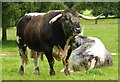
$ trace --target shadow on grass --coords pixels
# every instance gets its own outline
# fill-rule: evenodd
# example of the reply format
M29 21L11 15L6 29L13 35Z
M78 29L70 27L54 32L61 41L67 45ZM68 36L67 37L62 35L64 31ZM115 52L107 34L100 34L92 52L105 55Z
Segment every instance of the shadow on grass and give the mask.
M2 42L2 48L12 48L17 47L17 43L16 40L5 40L3 41Z

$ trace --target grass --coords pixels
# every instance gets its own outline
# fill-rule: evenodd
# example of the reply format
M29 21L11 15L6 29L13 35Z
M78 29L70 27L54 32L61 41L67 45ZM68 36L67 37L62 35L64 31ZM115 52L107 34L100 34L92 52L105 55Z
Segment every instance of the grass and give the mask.
M55 65L54 67L56 74L56 76L49 76L49 66L46 58L44 56L44 60L43 61L39 60L40 64L39 64L41 75L35 75L32 73L34 68L33 61L33 59L29 58L29 62L28 65L25 66L25 74L24 76L20 76L18 73L20 64L18 49L15 39L16 39L15 34L16 29L15 28L11 28L7 30L8 36L8 40L2 42L2 52L10 52L17 53L17 55L8 55L2 56L2 79L5 80L117 80L118 78L118 57L117 55L113 56L113 60L114 64L110 67L96 68L92 70L90 70L86 72L84 71L71 73L71 75L69 76L67 76L63 73L58 72L64 67L62 64L62 62L55 61ZM86 36L90 36L99 38L105 45L111 53L118 53L118 19L110 19L98 20L98 24L94 24L94 21L83 20L83 18L80 22L82 27L85 27L84 34Z

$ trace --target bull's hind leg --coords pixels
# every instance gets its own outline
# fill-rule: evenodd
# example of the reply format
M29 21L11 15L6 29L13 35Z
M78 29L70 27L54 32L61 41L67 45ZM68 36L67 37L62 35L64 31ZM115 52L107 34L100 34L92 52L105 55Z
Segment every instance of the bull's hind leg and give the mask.
M40 54L33 50L31 50L31 58L35 59L34 60L34 74L40 75L38 63L38 59L40 55Z
M24 73L24 64L27 64L28 59L27 54L27 46L23 46L20 50L20 54L21 60L20 59L21 63L20 69L19 72L22 76Z
M19 72L22 76L24 73L24 64L27 64L28 59L27 54L27 46L25 45L20 37L17 38L17 43L19 47L20 60L21 64L20 67Z
M20 51L20 59L21 63L19 72L22 76L24 73L24 64L27 64L28 59L27 54L27 46L25 46L21 48Z

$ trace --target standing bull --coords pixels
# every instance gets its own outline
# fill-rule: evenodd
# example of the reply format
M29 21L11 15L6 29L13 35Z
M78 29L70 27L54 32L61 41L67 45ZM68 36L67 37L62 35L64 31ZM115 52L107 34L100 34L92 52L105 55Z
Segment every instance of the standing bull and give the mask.
M72 56L70 60L70 70L73 71L78 71L91 69L95 67L110 66L111 66L113 62L112 63L112 58L111 54L106 48L102 42L98 39L94 37L78 36L76 36L72 44L73 44L72 47L74 49L76 49L72 52Z
M17 28L17 32L18 40L17 40L20 52L21 59L20 74L23 75L24 73L24 63L28 62L27 61L27 49L26 51L27 46L31 49L37 52L44 52L48 60L50 68L50 75L55 75L55 72L53 67L54 63L54 60L52 56L52 50L53 46L60 46L63 50L66 43L66 41L69 37L74 35L75 33L79 33L80 31L79 21L79 17L86 19L96 19L100 16L96 17L94 17L90 18L76 12L76 11L72 9L68 9L66 10L54 10L50 11L45 14L36 16L30 20L26 27L22 24L24 24L21 19L19 22ZM68 67L68 59L71 53L72 49L71 48L68 50L68 54L64 62L65 64L65 74L69 74ZM38 73L39 73L39 68L36 60L35 67L35 72Z

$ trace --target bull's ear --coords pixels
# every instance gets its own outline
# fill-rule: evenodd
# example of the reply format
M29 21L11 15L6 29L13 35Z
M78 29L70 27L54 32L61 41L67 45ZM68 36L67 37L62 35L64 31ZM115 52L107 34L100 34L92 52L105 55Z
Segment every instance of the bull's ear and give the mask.
M62 14L59 14L53 18L49 21L49 24L51 24L55 22L55 21L61 17L62 17Z

